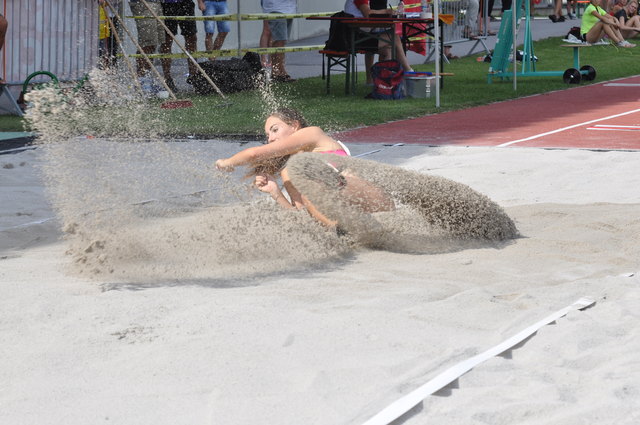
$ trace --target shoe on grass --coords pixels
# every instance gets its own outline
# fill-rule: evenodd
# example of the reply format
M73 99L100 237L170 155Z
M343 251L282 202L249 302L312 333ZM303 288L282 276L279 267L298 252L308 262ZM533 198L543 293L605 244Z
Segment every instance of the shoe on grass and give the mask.
M631 48L636 46L636 45L625 40L622 40L616 44L620 47L627 48Z

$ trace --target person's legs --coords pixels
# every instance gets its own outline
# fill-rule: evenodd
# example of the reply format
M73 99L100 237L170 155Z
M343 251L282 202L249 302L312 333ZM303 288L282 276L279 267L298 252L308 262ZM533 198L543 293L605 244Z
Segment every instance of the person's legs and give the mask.
M292 21L291 19L271 20L269 23L272 39L272 47L284 47L289 37ZM280 82L290 82L294 80L288 75L285 66L285 53L276 53L271 55L273 78L276 81L280 80Z
M193 34L193 35L184 35L185 41L185 49L191 53L197 51L197 35ZM187 59L188 67L190 76L196 75L198 71L196 65L189 59Z
M484 30L486 22L486 35L495 35L495 32L490 30L490 20L492 12L494 5L494 0L490 0L486 1L487 13L485 17L485 0L480 0L479 5L479 18L478 25L479 31L478 29L479 34L483 35L485 34Z
M111 57L110 58L110 66L116 65L118 61L118 55L119 43L113 30L111 32L109 39ZM114 28L118 35L122 34L121 25L120 19L116 15L110 18L113 23Z
M396 208L395 203L389 194L376 185L357 176L346 170L342 172L335 172L336 182L341 181L345 183L339 190L342 198L346 203L358 207L363 213L370 213L388 211L392 211ZM328 227L334 227L340 223L330 219L325 215L305 196L298 191L293 185L289 178L286 167L281 174L283 181L283 185L288 192L294 206L298 209L305 208L311 216L322 224ZM324 181L325 184L332 184L333 180L329 181Z
M627 25L629 26L637 29L640 30L640 16L638 15L634 15L633 17L629 18L626 22ZM637 35L637 31L636 33L632 36L636 36Z
M4 46L6 34L8 27L8 22L6 18L2 15L0 15L0 49L1 51Z
M585 41L589 43L594 43L598 41L603 37L604 33L604 27L605 25L601 22L603 21L598 21L589 31L585 36Z
M594 43L600 40L603 36L605 34L613 41L616 43L620 43L624 41L624 39L620 33L617 28L615 28L608 24L604 24L602 21L598 21L591 29L586 35L586 41L590 43ZM629 47L633 47L633 45L629 45Z
M137 58L136 63L137 61L137 75L139 76L143 76L150 70L150 66L144 58ZM152 45L150 46L142 46L142 49L145 54L151 54L155 52L156 50L156 46Z
M559 22L564 22L565 20L564 16L562 14L562 0L555 0L554 11L553 15L549 15L549 19L554 23Z
M394 38L395 52L396 59L402 66L405 71L412 72L413 70L411 66L408 61L398 34L397 35L394 30L393 34ZM391 52L390 35L388 31L382 35L383 40L380 40L378 46L379 48L380 60L388 60L392 58Z
M171 59L163 58L161 61L164 76L166 81L173 83L173 80L171 74L171 67L172 61ZM160 53L167 54L171 53L171 49L173 42L173 40L168 34L165 39L165 42L161 44L160 49Z
M218 34L214 42L213 47L214 50L220 50L225 40L227 35L230 31L230 25L228 21L217 21ZM226 1L213 2L216 3L216 15L223 15L229 13Z
M379 57L381 61L388 60L392 59L392 54L390 40L389 35L390 34L386 33L380 37L384 38L378 41L378 51Z
M413 70L409 63L403 48L402 43L399 37L399 35L394 32L395 40L396 55L396 59L401 63L405 71L412 72Z
M611 37L607 31L608 28L611 32L611 33L615 35L618 46L627 48L630 47L634 47L637 45L627 42L625 39L622 35L619 29L610 25L605 25L605 31L609 37L609 38L613 39L613 37Z
M197 29L195 21L191 20L186 21L179 21L178 24L181 34L185 40L185 48L189 53L197 51ZM195 4L191 1L186 1L181 3L177 3L179 9L176 14L178 16L195 16ZM190 76L187 78L187 82L190 82L190 77L197 74L197 68L191 59L187 59L187 62Z
M287 75L286 69L285 68L285 64L284 53L272 53L271 56L271 61L272 67L273 77L283 77ZM282 40L272 41L272 46L277 48L279 47L283 47L286 45L286 41Z
M171 88L175 87L175 84L171 75L171 71L172 59L162 59L161 62L164 76L167 83ZM173 41L171 35L167 33L163 42L160 47L160 53L165 54L170 54ZM178 11L173 3L163 3L162 6L163 16L179 16ZM174 20L165 20L164 22L169 31L175 36L178 30L178 21Z
M269 25L269 22L265 20L263 23L263 28L262 33L260 38L259 47L262 48L266 48L271 47L272 42L271 37L271 33ZM261 55L261 59L263 67L267 67L270 62L270 55L268 54Z
M220 50L225 40L228 33L229 32L219 32L214 42L213 46L213 50Z
M205 36L205 48L208 52L214 50L214 34L212 33L207 32ZM212 57L209 59L214 60L215 58L216 57Z
M477 22L479 11L479 0L467 0L467 8L465 16L465 27L463 33L463 37L469 38L477 36L476 29L477 31Z
M345 186L340 190L347 203L357 206L363 211L369 213L388 211L395 211L395 204L392 198L381 188L372 183L345 171L341 173L344 177L346 181Z
M374 63L375 53L365 53L365 62L366 80L366 84L372 84L373 82L371 72L371 67L372 67Z
M158 46L164 42L165 38L165 32L161 25L152 17L147 19L136 19L136 25L138 40L138 44L142 47L142 51L146 54L154 54ZM132 2L130 5L131 11L134 16L151 16L148 10L141 2ZM137 58L137 74L142 77L150 70L150 66L144 58ZM147 3L153 12L159 15L164 13L160 3Z
M214 21L204 21L205 34L205 47L207 51L214 50L214 45L213 40L216 26ZM218 2L210 1L205 1L205 10L203 13L204 16L214 16L216 11L215 4ZM210 60L215 60L215 57L211 57Z
M619 30L621 35L625 40L631 38L633 38L639 32L632 30Z

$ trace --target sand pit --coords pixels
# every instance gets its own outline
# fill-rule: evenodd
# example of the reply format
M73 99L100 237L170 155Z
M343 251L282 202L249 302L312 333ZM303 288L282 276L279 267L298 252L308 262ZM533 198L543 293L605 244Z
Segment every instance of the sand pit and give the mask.
M490 242L423 251L369 249L346 244L302 215L288 217L244 186L238 174L230 177L231 196L210 166L214 159L241 149L237 143L189 142L157 145L95 142L63 148L78 160L64 168L52 146L0 157L0 286L3 295L0 311L0 382L0 423L21 424L153 423L158 424L358 424L450 366L483 351L584 295L598 301L594 308L570 314L542 330L507 358L495 357L463 376L456 385L422 402L399 423L524 424L636 424L639 420L640 280L639 153L405 146L386 150L371 159L464 184L494 201L513 221L522 237L499 243ZM94 254L81 266L82 251L106 252L103 262ZM81 224L67 240L59 227ZM354 154L378 148L373 145L351 145ZM67 185L50 186L53 177ZM411 211L403 211L409 221L416 217Z

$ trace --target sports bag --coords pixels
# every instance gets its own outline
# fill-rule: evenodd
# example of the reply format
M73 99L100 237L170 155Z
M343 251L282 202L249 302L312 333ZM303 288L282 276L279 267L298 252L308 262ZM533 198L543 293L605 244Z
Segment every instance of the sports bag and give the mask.
M372 92L365 98L378 99L390 99L394 100L404 98L404 71L400 63L396 60L387 60L375 63L371 69L372 77L374 86Z

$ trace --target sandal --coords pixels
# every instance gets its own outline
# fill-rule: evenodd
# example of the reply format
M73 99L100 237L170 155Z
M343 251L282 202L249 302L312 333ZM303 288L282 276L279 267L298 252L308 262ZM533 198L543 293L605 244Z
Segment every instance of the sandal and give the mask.
M477 34L470 32L464 32L463 35L464 38L473 39L477 39L479 37L478 34Z

